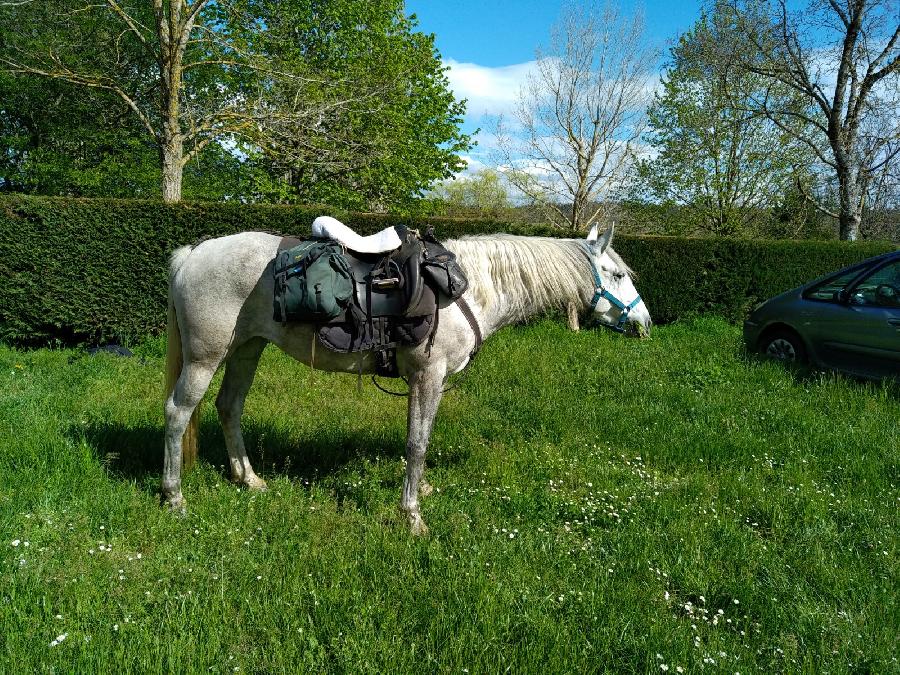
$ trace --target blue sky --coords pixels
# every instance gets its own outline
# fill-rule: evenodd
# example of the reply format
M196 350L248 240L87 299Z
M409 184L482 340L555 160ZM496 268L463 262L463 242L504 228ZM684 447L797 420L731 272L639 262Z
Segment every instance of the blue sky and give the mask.
M470 170L476 170L486 163L494 140L486 131L493 116L509 113L528 72L533 68L536 47L548 44L551 26L560 15L562 0L406 0L406 13L418 16L420 31L435 34L437 48L449 69L448 78L457 98L468 100L468 108L463 130L468 133L483 129L476 137L478 145L467 157ZM647 38L665 54L671 44L699 18L702 3L698 0L647 0L641 3L622 0L619 7L625 15L643 9Z
M562 3L558 0L406 0L406 14L417 14L422 32L435 33L438 48L445 59L478 64L487 67L507 66L533 60L536 46L547 41L550 27L559 15ZM643 8L648 36L658 44L664 46L691 26L699 17L702 3L696 0L649 0L643 3L622 1L620 6L625 13L631 13L637 8Z

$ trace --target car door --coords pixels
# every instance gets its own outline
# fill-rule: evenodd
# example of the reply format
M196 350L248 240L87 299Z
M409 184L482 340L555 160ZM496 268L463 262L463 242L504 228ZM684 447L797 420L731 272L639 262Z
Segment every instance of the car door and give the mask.
M866 376L900 375L900 260L894 260L879 267L854 282L843 296L844 302L830 304L826 313L827 317L818 336L821 344L820 356L823 360L836 367Z

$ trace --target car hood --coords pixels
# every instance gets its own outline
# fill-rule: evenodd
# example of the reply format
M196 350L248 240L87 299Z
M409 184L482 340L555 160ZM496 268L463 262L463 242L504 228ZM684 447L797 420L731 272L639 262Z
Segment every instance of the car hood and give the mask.
M816 282L811 282L802 286L791 289L764 301L753 309L748 317L752 320L758 320L763 318L771 311L780 309L783 306L795 302L800 299L804 290Z

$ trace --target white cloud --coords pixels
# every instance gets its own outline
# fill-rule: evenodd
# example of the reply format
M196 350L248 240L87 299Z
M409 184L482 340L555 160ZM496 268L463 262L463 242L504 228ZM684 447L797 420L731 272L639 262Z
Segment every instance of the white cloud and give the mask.
M456 176L465 176L473 174L483 169L488 168L487 164L477 157L472 155L464 155L460 157L466 164L466 168Z
M448 59L443 62L448 68L447 75L450 86L457 99L466 99L467 105L464 127L471 133L478 131L473 137L477 144L464 158L468 166L456 176L463 179L483 168L495 165L497 140L493 132L494 124L499 116L504 116L509 127L514 130L518 125L512 115L522 87L527 81L528 75L536 71L539 63L534 60L522 63L493 67ZM660 73L656 72L648 75L644 86L648 92L656 91L660 85ZM535 174L543 173L547 169L532 167ZM640 155L647 156L645 149Z
M476 121L485 115L494 116L511 112L528 74L536 68L536 61L497 67L488 67L473 63L461 63L451 59L444 62L449 69L447 75L451 88L458 99L467 99L467 118L471 121Z

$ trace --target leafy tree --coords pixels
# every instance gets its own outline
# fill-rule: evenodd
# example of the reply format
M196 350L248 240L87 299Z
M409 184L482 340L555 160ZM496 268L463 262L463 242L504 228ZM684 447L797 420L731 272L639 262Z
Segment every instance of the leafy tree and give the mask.
M0 23L9 27L0 60L9 72L54 80L104 94L108 106L127 109L150 144L158 151L163 200L180 200L184 176L210 160L217 170L235 168L223 147L240 147L249 160L243 167L249 179L237 186L259 199L278 181L260 172L273 172L287 182L294 197L379 207L401 200L457 169L457 150L468 147L468 139L457 131L463 109L449 90L431 37L414 32L415 20L405 18L401 1L317 0L161 0L130 6L115 0L31 0L0 5Z
M672 202L686 207L698 229L711 234L732 236L752 234L770 219L770 209L793 185L795 178L813 160L787 132L748 108L748 100L766 88L771 99L779 98L783 108L802 109L803 103L786 88L776 92L761 76L732 68L719 55L718 46L723 40L733 44L737 16L728 5L717 3L710 14L705 13L672 49L662 88L648 112L650 132L646 138L657 155L639 162L640 184L654 201Z
M458 177L454 180L438 184L431 195L437 204L437 209L442 215L455 216L475 213L495 217L507 215L512 206L507 190L499 173L491 169L482 169L471 175Z
M263 50L277 49L277 57L287 63L305 64L329 85L329 100L341 102L315 122L311 133L300 133L273 117L263 131L270 141L259 140L255 163L282 180L269 181L261 196L281 200L328 203L354 209L407 211L430 184L449 177L464 167L458 155L471 147L471 139L458 130L466 107L454 99L432 36L416 31L417 19L405 16L403 0L345 0L326 2L311 0L260 0L253 9L268 25ZM293 82L288 82L269 94L281 100L295 97Z
M201 153L206 146L234 132L257 112L233 84L238 81L245 83L264 68L230 38L222 17L228 2L204 0L160 0L129 6L115 0L93 3L83 0L32 0L0 6L0 19L8 28L4 33L4 46L0 61L13 74L35 76L76 86L84 91L104 93L108 109L126 108L158 152L162 196L165 201L180 200L184 167Z
M0 172L3 190L50 194L96 195L101 194L147 196L153 192L153 164L158 164L153 147L143 141L141 130L136 131L126 107L108 99L104 93L94 89L80 89L60 80L24 77L0 69ZM14 51L22 28L12 21L0 21L0 56L6 57ZM26 10L24 5L0 7L0 17L19 16ZM93 59L97 46L94 42L81 46L85 59ZM127 166L118 159L130 154Z
M110 101L103 93L78 88L61 81L16 77L0 72L0 190L50 195L66 195L90 197L157 198L161 195L161 173L158 150L125 106ZM218 200L230 195L239 196L246 178L238 158L217 144L211 144L200 153L184 170L184 194L191 199Z

